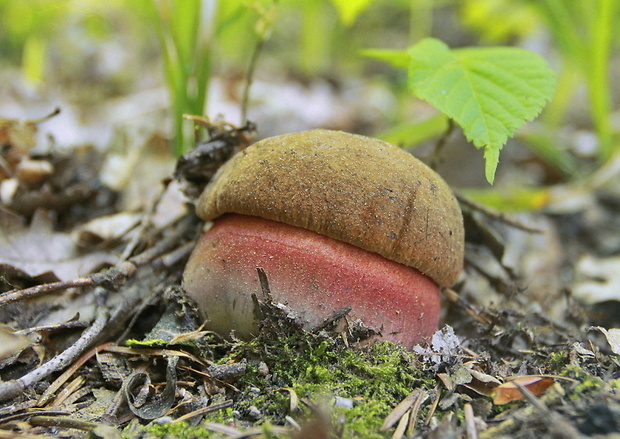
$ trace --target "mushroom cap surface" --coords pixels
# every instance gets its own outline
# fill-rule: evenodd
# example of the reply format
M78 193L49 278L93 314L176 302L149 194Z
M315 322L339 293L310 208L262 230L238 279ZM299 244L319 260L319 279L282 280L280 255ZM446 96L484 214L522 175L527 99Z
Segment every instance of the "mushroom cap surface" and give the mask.
M312 130L263 139L240 152L223 165L201 195L197 210L198 215L205 220L212 220L226 213L234 213L256 216L307 229L381 255L389 259L417 269L442 286L450 286L457 280L463 266L464 236L462 214L453 193L443 179L431 169L408 153L393 145L379 140L338 131Z

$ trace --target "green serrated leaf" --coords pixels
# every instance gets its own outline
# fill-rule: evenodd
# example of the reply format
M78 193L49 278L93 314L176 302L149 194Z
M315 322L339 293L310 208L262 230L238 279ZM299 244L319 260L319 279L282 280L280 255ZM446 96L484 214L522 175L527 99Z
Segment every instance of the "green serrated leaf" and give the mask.
M510 47L467 48L453 50L437 39L427 38L412 46L408 52L411 57L409 68L409 87L415 95L436 107L460 125L469 141L479 148L485 148L486 176L489 182L493 181L500 150L510 136L527 121L536 117L553 94L555 82L555 74L538 54L522 49Z
M338 11L339 16L341 21L345 26L349 26L353 24L357 18L359 14L365 10L372 2L374 0L332 0L332 2Z
M493 184L494 180L495 173L499 162L499 156L501 147L487 146L484 151L485 167L485 176L487 180L490 184Z

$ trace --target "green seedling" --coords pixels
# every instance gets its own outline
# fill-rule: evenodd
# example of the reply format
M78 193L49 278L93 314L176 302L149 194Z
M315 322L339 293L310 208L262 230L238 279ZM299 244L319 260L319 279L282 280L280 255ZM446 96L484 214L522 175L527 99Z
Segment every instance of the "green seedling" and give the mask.
M531 51L512 47L489 47L452 49L437 39L425 38L405 51L366 51L366 55L387 61L394 65L408 70L408 87L415 96L428 102L462 127L465 136L477 147L484 150L485 166L485 175L488 182L493 183L501 149L508 139L528 121L536 117L553 94L555 83L555 75L544 59Z

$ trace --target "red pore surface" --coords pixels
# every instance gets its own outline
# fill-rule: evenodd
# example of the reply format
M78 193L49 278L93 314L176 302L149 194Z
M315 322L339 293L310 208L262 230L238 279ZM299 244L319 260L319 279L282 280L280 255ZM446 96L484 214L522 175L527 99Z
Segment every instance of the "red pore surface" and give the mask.
M227 336L233 329L238 337L245 338L257 333L258 323L255 318L251 294L255 293L260 300L263 296L256 268L261 266L266 272L273 299L288 306L305 322L307 329L317 325L345 306L351 306L352 310L346 318L350 322L360 318L364 324L380 331L385 339L401 343L410 348L424 337L432 334L437 328L440 309L439 288L433 281L415 269L389 260L379 255L304 229L252 216L230 214L218 219L212 228L201 237L188 263L184 277L184 287L188 294L196 300L208 321L208 328Z

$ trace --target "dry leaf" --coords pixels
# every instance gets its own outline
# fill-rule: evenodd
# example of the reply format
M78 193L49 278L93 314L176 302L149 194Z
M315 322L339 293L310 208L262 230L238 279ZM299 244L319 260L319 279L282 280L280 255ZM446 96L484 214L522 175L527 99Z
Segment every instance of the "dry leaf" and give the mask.
M22 121L14 119L0 118L0 143L4 145L9 145L13 148L23 150L27 150L35 146L37 129L36 123L32 121Z
M620 257L617 256L604 258L598 258L592 255L586 255L579 260L576 268L577 272L577 281L573 291L573 296L587 304L594 304L612 300L620 300L620 291L617 287L620 282Z
M555 383L554 379L547 376L532 375L520 377L500 385L495 388L493 399L494 404L499 405L503 405L516 400L520 400L524 398L522 393L515 383L517 383L530 391L533 395L538 396L544 393L548 387Z
M474 370L469 370L472 377L471 381L462 385L482 395L491 396L495 391L499 385L501 385L499 380L490 375Z
M129 212L122 212L111 215L108 215L95 218L76 228L72 233L72 237L76 243L82 247L86 247L108 243L117 240L126 234L138 224L141 218L141 214Z
M0 328L0 360L3 360L11 356L20 352L28 346L30 345L30 341L27 337L23 335L15 334L11 331L5 328Z
M617 355L620 355L620 329L614 328L608 330L602 327L593 327L602 332L605 336L608 342L611 347L612 352Z
M99 266L105 263L115 263L116 257L111 253L100 251L84 254L80 254L70 235L53 231L53 222L50 214L41 210L36 212L29 227L25 226L19 217L0 211L0 264L10 265L32 276L36 276L43 273L52 272L59 280L71 280L90 273Z

